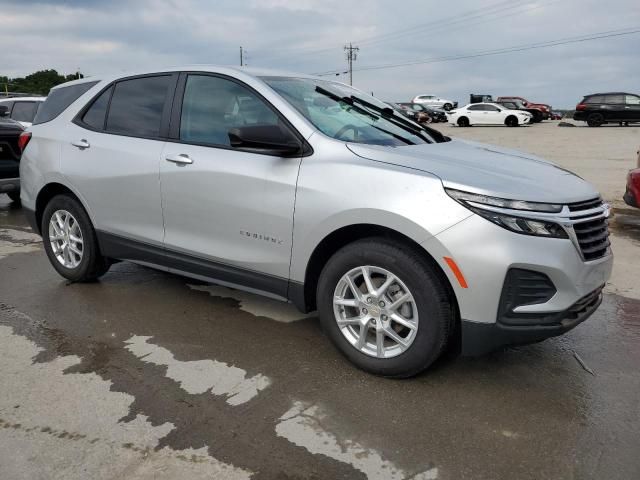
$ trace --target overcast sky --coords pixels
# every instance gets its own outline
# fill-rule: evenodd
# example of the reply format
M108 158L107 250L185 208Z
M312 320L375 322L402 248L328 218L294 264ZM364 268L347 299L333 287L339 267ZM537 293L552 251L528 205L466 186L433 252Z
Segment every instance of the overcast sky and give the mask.
M394 1L370 0L115 0L2 0L0 11L0 75L19 76L50 67L67 74L79 70L88 75L127 70L194 63L239 64L239 46L246 48L248 65L311 73L347 70L343 46L349 41L360 47L354 74L354 85L384 100L405 101L419 93L431 93L467 103L469 93L521 96L562 108L574 106L587 92L620 90L640 93L640 33L630 35L491 56L364 71L359 68L469 54L634 27L640 30L640 0L485 0L398 0ZM347 75L328 77L348 81Z

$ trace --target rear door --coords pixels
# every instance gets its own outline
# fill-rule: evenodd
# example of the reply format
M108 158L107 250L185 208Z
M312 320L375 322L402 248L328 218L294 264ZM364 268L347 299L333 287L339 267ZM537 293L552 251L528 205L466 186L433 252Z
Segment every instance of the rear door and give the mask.
M167 257L173 259L174 269L185 271L286 296L292 241L293 217L296 184L301 158L285 158L231 148L228 133L231 128L247 125L278 125L284 129L292 129L274 108L254 90L232 78L206 73L184 74L178 88L171 129L174 140L166 144L161 161L161 183Z
M77 189L89 208L102 241L109 241L111 246L132 245L131 240L162 248L163 230L159 180L159 163L168 128L168 119L178 74L158 74L123 79L114 83L97 95L87 108L81 111L75 121L68 127L62 153L62 171ZM138 259L134 252L119 252L121 258Z

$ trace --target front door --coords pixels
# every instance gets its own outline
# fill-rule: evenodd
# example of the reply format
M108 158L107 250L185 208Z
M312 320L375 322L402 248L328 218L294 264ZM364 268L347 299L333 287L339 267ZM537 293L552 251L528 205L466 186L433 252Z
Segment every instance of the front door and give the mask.
M285 296L290 262L296 182L301 159L252 153L231 147L228 134L231 128L248 125L277 125L287 128L271 105L246 85L227 77L208 74L187 74L181 80L178 91L184 90L181 102L173 108L181 108L173 117L180 127L171 126L177 141L167 143L163 151L160 171L165 234L164 241L170 265L175 271L184 271Z
M631 122L640 122L640 97L633 95L625 95L624 116L624 120Z

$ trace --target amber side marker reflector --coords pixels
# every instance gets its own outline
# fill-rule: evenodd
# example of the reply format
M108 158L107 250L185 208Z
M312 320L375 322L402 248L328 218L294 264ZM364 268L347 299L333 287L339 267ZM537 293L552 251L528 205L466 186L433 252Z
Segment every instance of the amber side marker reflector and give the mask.
M468 288L468 285L461 271L454 260L449 257L443 257L446 262L454 274L459 283L462 288Z

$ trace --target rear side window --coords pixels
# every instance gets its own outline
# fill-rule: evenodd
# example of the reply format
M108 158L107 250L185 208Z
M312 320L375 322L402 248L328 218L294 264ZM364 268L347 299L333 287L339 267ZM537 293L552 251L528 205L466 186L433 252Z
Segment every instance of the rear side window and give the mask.
M116 83L109 110L106 126L107 132L142 137L159 137L160 133L162 115L172 81L172 77L167 75L124 80Z
M82 119L83 123L92 128L99 130L104 130L105 118L109 101L113 87L111 87L103 92L92 104L83 116Z
M36 102L25 102L19 101L15 103L12 111L11 118L14 120L22 122L33 122L38 106Z
M624 103L623 96L621 95L606 95L604 98L604 103L609 104L622 104Z
M591 104L595 104L604 103L604 96L600 95L596 95L596 96L587 97L583 102L584 103Z
M53 89L49 94L43 105L39 108L33 122L35 124L39 124L51 121L61 114L63 111L88 90L98 83L97 81L89 82Z
M472 105L468 107L468 110L473 111L480 111L484 110L484 106L479 104L475 105Z

